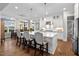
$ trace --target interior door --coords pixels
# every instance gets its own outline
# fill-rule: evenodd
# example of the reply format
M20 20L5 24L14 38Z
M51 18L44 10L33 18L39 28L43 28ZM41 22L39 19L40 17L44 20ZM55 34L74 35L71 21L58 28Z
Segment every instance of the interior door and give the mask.
M74 16L68 16L67 19L67 37L72 37L74 34Z
M74 27L73 29L74 25L74 21L72 20L67 20L67 31L68 37L74 36L73 35L74 30L73 32Z

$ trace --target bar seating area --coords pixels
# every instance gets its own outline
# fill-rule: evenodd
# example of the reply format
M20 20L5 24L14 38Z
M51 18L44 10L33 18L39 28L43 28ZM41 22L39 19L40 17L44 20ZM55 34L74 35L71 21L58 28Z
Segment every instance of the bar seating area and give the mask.
M16 45L20 47L21 45L24 50L27 46L27 48L31 48L35 49L34 53L32 54L35 56L37 51L36 50L38 49L40 51L39 54L43 55L44 52L47 52L48 54L48 44L45 40L44 42L43 35L43 34L39 32L36 32L33 38L30 38L30 36L29 31L27 31L21 32L17 30L16 32L17 34L17 38Z

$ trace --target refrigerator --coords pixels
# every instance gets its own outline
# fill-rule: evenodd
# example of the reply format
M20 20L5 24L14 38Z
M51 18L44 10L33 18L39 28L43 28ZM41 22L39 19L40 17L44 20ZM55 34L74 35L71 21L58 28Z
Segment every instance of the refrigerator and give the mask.
M75 30L73 38L72 39L72 47L74 51L75 55L79 56L79 18L77 18L76 21L77 23L73 24L75 25L76 24L76 27L74 27L78 30ZM76 31L77 33L77 35L75 35ZM74 36L75 36L75 37L74 38Z

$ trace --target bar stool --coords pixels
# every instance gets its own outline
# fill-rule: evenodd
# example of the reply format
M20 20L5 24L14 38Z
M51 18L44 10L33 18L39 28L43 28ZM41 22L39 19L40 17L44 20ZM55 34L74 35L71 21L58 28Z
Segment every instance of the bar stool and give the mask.
M20 44L19 45L19 47L20 47L23 41L23 37L22 33L18 30L17 31L17 40L16 45Z
M38 32L36 32L35 35L35 49L36 47L34 54L35 56L36 54L36 49L39 49L40 50L40 54L42 54L43 56L44 50L48 53L48 42L44 42L43 35L42 33Z
M30 38L30 35L28 31L25 31L23 35L24 39L23 40L23 48L25 48L25 46L30 47L32 46L33 39Z

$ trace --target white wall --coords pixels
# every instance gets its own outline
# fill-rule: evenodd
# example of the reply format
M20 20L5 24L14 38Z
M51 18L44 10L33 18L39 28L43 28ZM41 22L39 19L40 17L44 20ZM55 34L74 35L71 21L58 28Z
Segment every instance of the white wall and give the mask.
M40 18L40 30L43 28L45 28L45 22L43 18Z
M45 25L47 21L51 21L51 23L54 23L50 26L52 27L54 27L50 29L53 30L53 28L56 28L63 27L63 20L62 16L59 16L58 20L57 18L55 19L54 20L53 16L49 16L51 17L47 17L45 21L42 17L40 20L40 29L45 28L46 28L46 25Z
M22 19L17 18L15 21L15 29L18 29L19 31L20 28L21 23L23 28L24 24L20 22L24 20Z
M17 19L15 21L15 29L20 29L20 21L21 20Z
M79 4L77 2L74 6L74 40L77 36L77 20L76 20L79 16Z
M35 31L40 30L40 18L35 19L33 20L34 22L34 29Z
M52 21L54 25L55 28L61 27L62 29L63 25L63 19L61 14L58 19L53 19Z
M67 36L68 38L67 33L67 17L70 16L74 16L74 13L70 11L64 10L63 11L63 15L64 25L63 23L64 27L64 37L65 37L64 41L67 41Z

